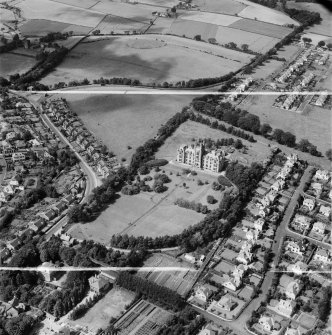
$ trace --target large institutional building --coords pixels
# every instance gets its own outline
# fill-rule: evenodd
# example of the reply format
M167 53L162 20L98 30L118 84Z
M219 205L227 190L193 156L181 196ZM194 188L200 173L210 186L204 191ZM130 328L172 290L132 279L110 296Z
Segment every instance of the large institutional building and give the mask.
M221 172L221 162L225 156L222 150L216 150L206 151L203 143L199 143L201 144L183 145L177 150L177 157L176 161L180 163L188 165L192 167L209 171L216 172Z

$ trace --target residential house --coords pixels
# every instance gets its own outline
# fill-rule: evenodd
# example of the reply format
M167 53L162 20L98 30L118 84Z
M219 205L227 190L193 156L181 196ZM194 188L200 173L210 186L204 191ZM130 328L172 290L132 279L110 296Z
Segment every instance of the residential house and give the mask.
M263 226L265 222L263 218L258 218L260 219L255 220L254 224L254 228L258 231L261 232L263 228Z
M195 291L195 297L196 297L201 300L205 302L207 302L210 297L214 292L209 286L214 287L211 285L200 285Z
M236 306L239 304L230 296L225 295L218 301L217 306L218 307L222 309L227 311L231 311L236 308Z
M97 152L95 152L92 156L92 158L95 162L99 160L101 157L99 153Z
M0 252L0 262L4 261L10 257L11 253L9 249L5 247L6 248L3 248Z
M290 317L292 314L294 308L296 304L295 301L288 299L287 300L281 299L276 307L277 311L281 314L285 315L286 317Z
M245 242L236 258L237 261L243 264L247 265L247 264L251 263L253 254L251 253L252 245L247 242Z
M300 275L306 272L308 268L308 265L306 263L299 261L294 264L292 264L288 265L287 270L287 271L292 272L296 275Z
M52 208L57 214L58 215L63 212L66 208L66 203L62 201L61 201L57 203L52 205Z
M283 189L285 184L285 181L282 179L278 179L271 185L270 189L275 191L277 192Z
M46 220L46 221L50 221L51 220L57 216L55 211L52 209L50 209L45 212L38 213L37 215Z
M184 259L189 262L194 264L195 262L196 264L196 258L192 255L187 253L184 255Z
M318 248L313 257L314 262L315 261L319 261L320 262L325 263L329 262L329 254L327 250L322 248Z
M206 328L205 328L201 330L198 335L218 335L218 331L212 329Z
M325 170L317 170L314 176L314 179L319 180L324 182L328 181L328 180L330 176L330 175L329 171Z
M4 186L3 191L4 192L10 195L13 195L15 192L15 187L13 185L7 184L9 185Z
M76 142L79 146L83 141L85 137L84 138L83 134L81 134L77 136L76 141Z
M9 201L11 197L11 195L6 193L2 191L0 191L0 202L5 203Z
M318 221L314 223L312 228L311 232L313 232L320 235L324 235L324 233L326 229L326 224L322 222Z
M293 220L292 224L293 226L298 228L302 231L306 231L309 227L310 225L310 221L311 221L309 217L303 215L297 214L296 214Z
M297 254L302 255L302 251L301 248L297 242L291 241L287 243L286 248L285 246L286 251L290 251Z
M12 161L15 162L24 161L25 159L25 154L21 152L14 152L12 155Z
M328 206L321 205L319 211L319 213L323 215L328 218L329 217L331 212L331 208Z
M332 199L332 188L329 192L329 198Z
M237 278L232 277L228 275L224 275L223 278L224 282L221 284L225 287L231 290L232 291L236 291L241 284L242 280L237 277Z
M66 196L62 199L63 202L67 204L67 206L72 203L75 199L73 195L71 194L70 194Z
M109 168L105 166L101 169L101 176L102 174L103 178L107 178L109 176L110 172Z
M303 286L302 282L298 279L296 279L289 282L284 291L285 295L286 293L287 298L294 300L297 297Z
M12 131L10 133L9 131L6 135L6 141L10 141L15 139L17 135L16 132Z
M311 183L311 187L314 191L317 197L318 196L321 194L323 186L321 183L315 182L313 183Z
M96 150L94 146L93 145L89 145L87 149L88 154L91 156L96 152Z
M303 335L303 334L300 330L299 328L295 328L297 329L287 327L286 331L284 335Z
M110 285L108 281L102 276L98 275L95 275L89 278L90 291L95 292L95 293L99 294L105 291L109 286Z
M20 247L21 243L20 239L16 238L11 241L7 243L7 248L12 251L15 250L16 250Z
M310 211L312 211L313 210L315 206L315 202L314 200L310 198L306 198L305 200L304 198L303 205L304 206Z
M40 271L44 277L44 278L46 282L50 282L55 280L62 276L62 273L58 271L57 266L54 264L50 262L43 262L42 265L38 267L40 270Z
M34 221L29 223L29 228L35 232L38 232L39 231L44 227L45 223L43 219L42 218L38 218L38 219Z
M262 315L258 321L258 323L262 328L264 331L268 332L272 332L272 331L274 328L275 323L273 317L267 316Z

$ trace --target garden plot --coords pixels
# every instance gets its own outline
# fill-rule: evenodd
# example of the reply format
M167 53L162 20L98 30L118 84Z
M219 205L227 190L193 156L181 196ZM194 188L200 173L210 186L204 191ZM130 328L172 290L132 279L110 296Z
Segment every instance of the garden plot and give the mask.
M241 2L236 1L232 0L193 0L192 3L198 6L200 10L210 12L220 13L232 15L238 14L240 12L245 8L246 8L246 5Z
M218 27L217 33L215 37L218 43L222 44L226 44L232 42L236 43L239 47L243 44L248 44L250 50L257 52L263 53L274 47L275 44L280 41L280 39L249 32L245 32L241 30L235 29L228 27Z
M116 288L114 288L110 291L81 317L75 321L67 320L68 323L74 326L78 326L87 327L92 330L96 332L99 328L106 328L109 324L110 319L119 317L125 310L128 305L134 300L135 294L129 291Z
M299 27L299 23L291 18L285 14L279 11L256 4L251 2L251 4L238 13L238 16L241 17L255 20L269 23L282 26L288 24L292 24Z
M281 38L280 39L289 34L292 30L293 29L289 28L272 24L246 19L242 19L233 23L228 27L238 29L245 31L263 35L270 36L268 37Z
M236 22L237 21L241 20L241 18L235 16L219 14L218 13L198 12L189 12L191 13L186 13L181 15L181 19L186 20L187 20L212 24L220 26L228 26Z

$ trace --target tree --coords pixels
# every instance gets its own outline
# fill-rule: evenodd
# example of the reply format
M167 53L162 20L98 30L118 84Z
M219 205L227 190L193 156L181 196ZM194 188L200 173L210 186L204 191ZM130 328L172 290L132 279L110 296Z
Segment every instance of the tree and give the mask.
M332 50L332 43L329 43L326 45L329 50Z
M332 149L328 149L330 150L327 150L325 154L327 158L331 161L332 161Z
M319 41L317 45L320 47L321 47L325 46L325 42L323 41Z
M213 204L217 201L216 200L212 195L208 195L207 198L207 203L212 204Z
M248 51L249 47L248 44L243 44L242 43L241 48L243 51Z
M201 35L195 35L194 38L195 40L200 41L201 41Z
M262 125L260 129L261 134L265 137L272 131L272 127L269 124L266 123L262 124Z

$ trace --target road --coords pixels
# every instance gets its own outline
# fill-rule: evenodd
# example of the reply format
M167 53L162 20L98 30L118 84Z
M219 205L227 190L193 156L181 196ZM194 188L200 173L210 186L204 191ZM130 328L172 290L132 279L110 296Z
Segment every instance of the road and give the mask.
M42 114L42 107L40 103L36 101L33 101L26 96L27 95L17 94L22 97L29 100L29 102L33 105L36 110L40 112L40 116L44 122L58 137L58 138L74 152L80 163L80 165L85 175L86 179L86 187L84 195L80 203L86 202L93 189L98 186L102 185L101 179L97 177L96 173L93 170L87 163L81 155L76 151L72 145L68 140L59 130L45 114ZM45 235L46 239L49 239L53 234L59 230L69 222L67 216L65 216L57 222Z
M236 320L228 322L224 321L217 317L213 316L207 312L201 313L218 324L231 328L237 335L248 334L247 330L244 328L253 311L258 309L262 301L266 300L266 295L271 287L274 276L274 271L268 271L265 276L261 286L262 293L252 300L241 314ZM274 256L272 266L272 270L277 265L280 255L283 238L289 234L287 227L292 216L294 210L297 205L297 201L302 192L306 182L311 177L310 171L313 166L308 166L304 172L300 182L300 184L294 193L284 214L282 221L276 231L272 248Z

